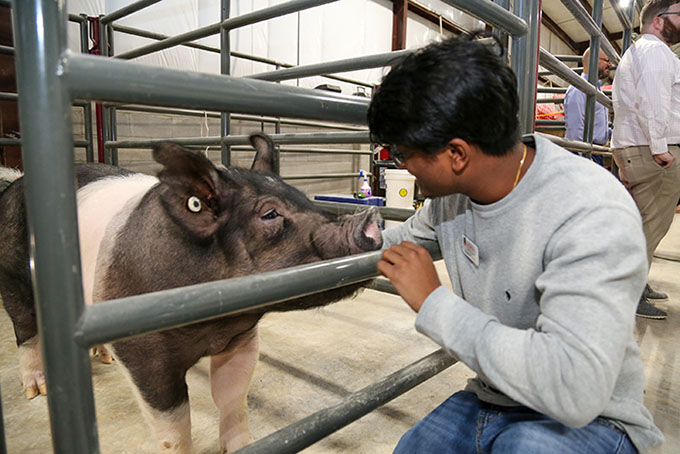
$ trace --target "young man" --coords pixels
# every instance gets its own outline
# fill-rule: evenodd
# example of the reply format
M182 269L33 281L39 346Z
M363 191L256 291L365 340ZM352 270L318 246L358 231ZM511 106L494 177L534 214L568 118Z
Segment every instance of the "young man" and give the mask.
M625 52L618 66L613 85L614 127L611 144L621 180L633 195L641 214L647 245L647 254L650 265L655 250L671 226L680 194L680 89L680 61L669 47L680 42L680 0L650 0L643 8L640 15L642 36ZM667 299L667 294L653 291L648 285L638 303L637 316L656 319L666 319L666 312L650 304L649 299L660 300Z
M457 392L401 438L396 453L633 453L662 443L663 437L643 403L644 373L633 331L636 305L645 283L647 263L639 212L625 188L606 171L534 134L518 140L518 98L515 74L491 47L465 38L434 43L406 58L387 75L369 105L368 121L374 140L388 145L393 158L414 175L423 194L429 197L423 208L401 226L384 232L386 248L378 267L417 314L415 327L477 373L464 391ZM414 243L423 240L437 240L452 280L453 292L441 285L428 252Z

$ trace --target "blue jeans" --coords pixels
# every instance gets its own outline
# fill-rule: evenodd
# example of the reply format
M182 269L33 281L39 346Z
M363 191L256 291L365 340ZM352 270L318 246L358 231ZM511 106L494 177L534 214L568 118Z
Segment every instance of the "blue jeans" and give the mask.
M625 432L603 418L598 418L586 426L578 429L568 427L549 417L536 412L526 407L502 407L481 402L473 392L460 391L455 394L403 435L394 452L400 454L430 453L435 454L453 453L460 454L474 453L523 454L552 453L561 454L637 454L636 449Z

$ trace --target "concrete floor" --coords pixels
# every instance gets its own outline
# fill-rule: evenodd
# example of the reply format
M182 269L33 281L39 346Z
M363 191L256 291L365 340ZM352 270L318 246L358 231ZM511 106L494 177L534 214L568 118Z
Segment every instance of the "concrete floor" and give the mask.
M415 332L413 324L414 315L398 297L368 290L357 298L321 309L302 312L267 315L261 323L261 354L249 395L253 436L260 438L316 411L336 403L345 396L370 384L437 349L435 344ZM636 334L641 347L647 378L645 401L666 438L666 443L651 454L680 453L680 279L680 214L659 248L656 255L676 260L654 259L649 279L654 288L669 293L671 299L658 305L670 314L666 321L638 320ZM457 364L381 408L303 451L307 453L390 453L401 435L453 392L462 388L473 373L462 364ZM51 446L46 401L42 396L30 401L25 399L19 385L15 343L11 325L4 311L0 311L0 357L2 401L8 452L25 454L51 452ZM119 369L114 365L105 365L93 360L93 375L101 453L153 453L154 446L133 397ZM208 378L208 362L204 359L191 370L188 377L192 407L194 452L217 453L217 414L210 397Z

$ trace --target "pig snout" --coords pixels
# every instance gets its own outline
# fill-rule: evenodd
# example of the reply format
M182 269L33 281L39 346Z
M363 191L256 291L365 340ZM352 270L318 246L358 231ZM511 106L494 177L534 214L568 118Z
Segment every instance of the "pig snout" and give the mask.
M358 215L356 226L353 230L352 253L357 253L371 251L378 249L382 246L382 237L379 225L380 217L377 208L371 208L362 215Z

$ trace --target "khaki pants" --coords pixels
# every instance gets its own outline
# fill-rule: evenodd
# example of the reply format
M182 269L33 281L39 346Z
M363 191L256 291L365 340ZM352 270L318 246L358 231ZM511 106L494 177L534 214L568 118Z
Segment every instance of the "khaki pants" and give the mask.
M613 150L614 159L619 169L619 177L632 195L640 211L647 244L647 252L650 265L656 248L669 229L674 217L676 206L680 197L680 148L677 144L668 147L669 152L676 158L669 168L665 169L658 165L652 156L650 149L646 146L630 147Z

